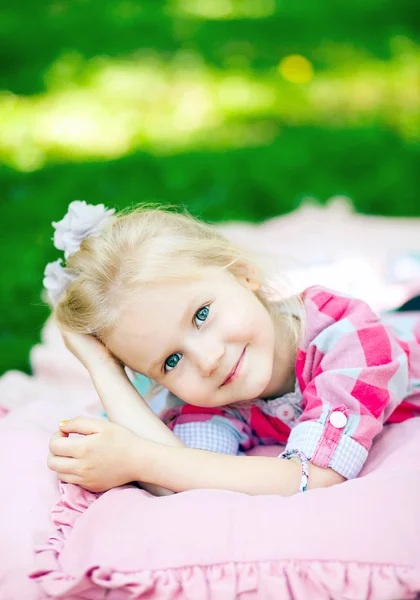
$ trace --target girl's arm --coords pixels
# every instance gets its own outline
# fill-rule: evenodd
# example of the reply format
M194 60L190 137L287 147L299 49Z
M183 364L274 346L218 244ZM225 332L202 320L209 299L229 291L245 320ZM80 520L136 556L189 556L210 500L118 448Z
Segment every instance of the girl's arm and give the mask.
M153 411L131 383L122 366L111 360L108 364L99 365L90 370L90 375L110 421L121 426L126 427L144 439L171 446L185 447L184 443L165 425Z
M134 449L132 463L134 470L146 480L176 492L202 488L211 488L228 490L251 494L277 494L288 496L298 492L301 479L301 461L295 458L290 460L270 457L238 456L222 454L184 447L170 448L149 442L144 445L139 445ZM308 489L329 486L346 481L343 477L330 468L322 468L309 463L309 472Z
M53 436L50 443L49 467L58 473L62 481L79 485L91 491L103 491L135 480L146 481L156 486L178 492L201 488L209 488L229 490L250 494L268 494L291 495L298 491L301 478L301 465L298 459L235 456L194 449L164 445L141 438L124 428L101 420L77 417L65 423L60 423L60 431ZM329 468L320 468L309 463L309 476L308 489L329 486L346 480ZM75 437L71 433L82 434Z
M101 400L108 418L111 422L129 429L134 433L143 438L157 443L172 447L185 447L184 443L161 421L134 387L122 367L116 361L112 360L107 363L97 366L90 371L91 378ZM158 485L135 478L141 486L152 494L158 496L168 495L174 493L163 486Z
M123 368L101 342L91 336L72 332L60 331L66 346L82 363L88 371L102 403L108 418L111 422L129 429L137 435L145 439L169 446L185 447L184 443L159 419L131 383ZM141 483L149 492L155 495L166 495L174 492L153 485Z

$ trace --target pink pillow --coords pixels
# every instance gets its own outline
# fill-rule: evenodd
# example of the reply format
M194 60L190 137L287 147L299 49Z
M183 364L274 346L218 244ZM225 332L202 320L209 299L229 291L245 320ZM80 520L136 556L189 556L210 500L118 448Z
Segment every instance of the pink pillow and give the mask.
M49 381L33 378L18 372L10 372L0 379L0 398L9 406L18 406L11 411L2 411L0 422L0 600L38 600L46 597L41 588L27 576L35 567L35 556L34 549L54 534L55 528L51 520L51 512L59 500L59 490L56 475L46 467L49 437L56 430L59 420L78 414L95 415L98 411L98 398L87 386L75 384L74 380L66 385L57 380L55 385Z
M107 599L140 598L172 599L181 598L244 599L259 598L317 600L332 598L394 599L413 598L420 589L420 419L413 420L387 427L377 440L360 477L329 489L321 489L287 498L272 496L254 496L215 490L198 490L163 498L155 498L134 487L126 486L97 495L68 484L60 484L60 499L53 512L55 530L48 543L38 549L37 568L31 576L39 582L43 592L54 597L93 599L101 597L99 589L108 590Z

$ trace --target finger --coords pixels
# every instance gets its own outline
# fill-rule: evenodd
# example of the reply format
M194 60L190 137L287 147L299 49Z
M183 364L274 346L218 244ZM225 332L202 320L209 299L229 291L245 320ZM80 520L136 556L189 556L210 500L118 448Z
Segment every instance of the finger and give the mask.
M81 479L76 475L61 473L61 472L57 474L60 481L73 484L80 485Z
M59 432L60 435L55 434L51 439L49 445L49 449L52 454L56 456L79 458L82 456L82 446L84 442L85 438L69 437L61 432Z
M53 444L58 440L66 438L70 437L69 436L69 434L67 434L58 430L58 431L54 433L50 439L49 443L49 447L51 450L51 444Z
M47 459L47 464L48 468L56 472L67 474L71 474L76 475L78 462L76 459L67 457L61 457L55 456L50 452Z
M76 433L84 435L88 435L102 432L107 423L106 421L98 419L94 419L85 417L76 417L69 420L64 420L59 423L60 431L67 434L72 433Z

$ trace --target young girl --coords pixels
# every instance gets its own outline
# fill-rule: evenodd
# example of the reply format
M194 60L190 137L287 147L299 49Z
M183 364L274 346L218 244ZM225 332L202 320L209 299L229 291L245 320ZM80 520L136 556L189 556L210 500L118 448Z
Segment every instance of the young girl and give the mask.
M293 494L299 491L336 484L357 476L366 460L373 441L385 422L398 422L420 414L420 315L399 313L379 318L365 302L316 286L298 295L275 301L257 263L210 227L188 216L154 208L144 208L114 216L114 211L73 201L65 218L55 226L55 246L65 252L66 265L63 269L60 259L46 267L44 283L65 343L88 370L110 421L78 417L60 423L59 431L51 438L48 465L62 480L98 492L136 480L155 495L201 488L218 488L253 494ZM175 400L160 420L131 384L125 366L169 391ZM261 444L286 444L279 457L245 456L244 451Z

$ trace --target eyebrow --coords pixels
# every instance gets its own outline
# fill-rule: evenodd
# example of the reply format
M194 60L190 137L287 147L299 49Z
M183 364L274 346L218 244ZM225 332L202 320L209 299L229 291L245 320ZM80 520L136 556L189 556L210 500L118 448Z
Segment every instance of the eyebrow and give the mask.
M187 321L189 321L190 316L192 312L196 312L195 307L201 303L199 301L202 296L202 292L200 294L194 297L187 307L182 317L180 323L183 327ZM152 373L156 369L163 363L170 354L165 353L165 354L155 361L149 366L148 372Z

